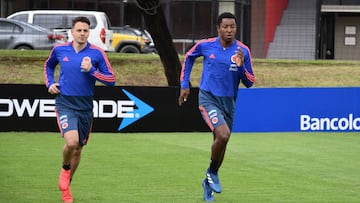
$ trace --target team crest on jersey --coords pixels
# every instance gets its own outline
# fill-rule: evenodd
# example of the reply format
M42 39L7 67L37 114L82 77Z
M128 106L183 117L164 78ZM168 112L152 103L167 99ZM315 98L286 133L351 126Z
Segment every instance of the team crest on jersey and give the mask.
M235 54L231 56L231 62L233 63L230 64L229 71L238 71L238 68L235 62L236 58L236 54Z
M235 54L231 56L231 62L234 63L236 62L236 54Z

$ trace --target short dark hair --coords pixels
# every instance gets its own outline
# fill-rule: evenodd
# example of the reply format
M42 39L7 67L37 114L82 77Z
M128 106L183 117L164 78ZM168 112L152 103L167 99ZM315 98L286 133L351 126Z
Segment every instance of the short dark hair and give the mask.
M77 17L75 17L72 21L72 27L74 27L74 25L78 22L82 22L88 24L90 27L90 21L87 17L79 16Z
M237 20L235 16L236 15L231 14L233 13L227 12L225 12L221 14L219 16L218 15L217 24L219 27L220 25L221 24L223 19L226 18L235 19L235 23L237 24Z

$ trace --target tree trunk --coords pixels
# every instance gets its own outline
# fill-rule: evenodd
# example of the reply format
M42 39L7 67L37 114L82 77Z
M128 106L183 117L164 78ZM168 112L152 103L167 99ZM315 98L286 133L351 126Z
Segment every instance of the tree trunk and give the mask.
M168 29L163 9L161 5L158 0L136 0L139 6L144 17L146 26L154 41L155 46L162 62L167 80L169 86L180 86L180 80L179 80L181 69L181 64L176 50L172 41L172 37ZM154 9L146 10L150 3L151 7L155 4L157 5Z

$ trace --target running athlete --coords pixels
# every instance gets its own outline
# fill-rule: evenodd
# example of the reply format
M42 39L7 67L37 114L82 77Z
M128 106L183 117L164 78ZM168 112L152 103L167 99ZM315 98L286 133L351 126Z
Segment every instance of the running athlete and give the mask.
M116 78L106 55L104 51L88 42L90 21L85 17L77 17L73 19L71 33L73 37L73 41L54 47L44 65L44 73L46 85L50 94L56 95L55 101L57 120L60 131L65 141L62 154L63 161L58 184L59 188L62 193L62 198L63 202L73 202L73 198L70 189L70 182L80 162L82 148L87 144L92 127L93 113L93 97L96 80L106 85L114 86ZM60 64L60 75L57 83L55 80L54 75L57 64Z
M218 17L217 24L218 37L205 39L198 42L186 53L184 60L180 78L181 84L180 95L177 102L181 106L187 99L190 93L190 74L196 58L202 56L203 58L203 68L199 91L199 108L204 120L210 128L213 134L213 141L211 149L211 158L209 166L206 171L206 176L202 183L204 191L204 201L214 201L214 193L221 193L222 189L218 174L219 169L223 161L227 144L229 140L232 129L236 98L240 82L246 87L250 87L254 84L255 77L253 73L251 56L248 47L239 41L235 39L237 24L235 16L231 13L225 12Z

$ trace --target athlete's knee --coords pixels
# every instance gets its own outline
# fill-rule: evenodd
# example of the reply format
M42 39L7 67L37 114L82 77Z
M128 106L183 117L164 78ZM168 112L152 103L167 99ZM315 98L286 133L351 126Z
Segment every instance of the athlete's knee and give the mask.
M219 135L218 133L216 137L217 141L218 141L225 145L228 143L230 136L228 133L219 133Z
M75 149L79 147L79 140L77 131L69 131L64 134L64 139L66 140L66 144L68 148L71 148L75 150Z
M82 151L82 147L78 146L75 150L74 152L74 156L80 156Z
M70 142L66 142L66 146L71 149L73 150L77 149L75 148L80 144L78 142L74 141L68 141Z
M221 126L216 129L215 130L214 135L215 133L215 141L216 141L224 145L226 145L228 143L230 136L230 131L226 125L222 126Z

